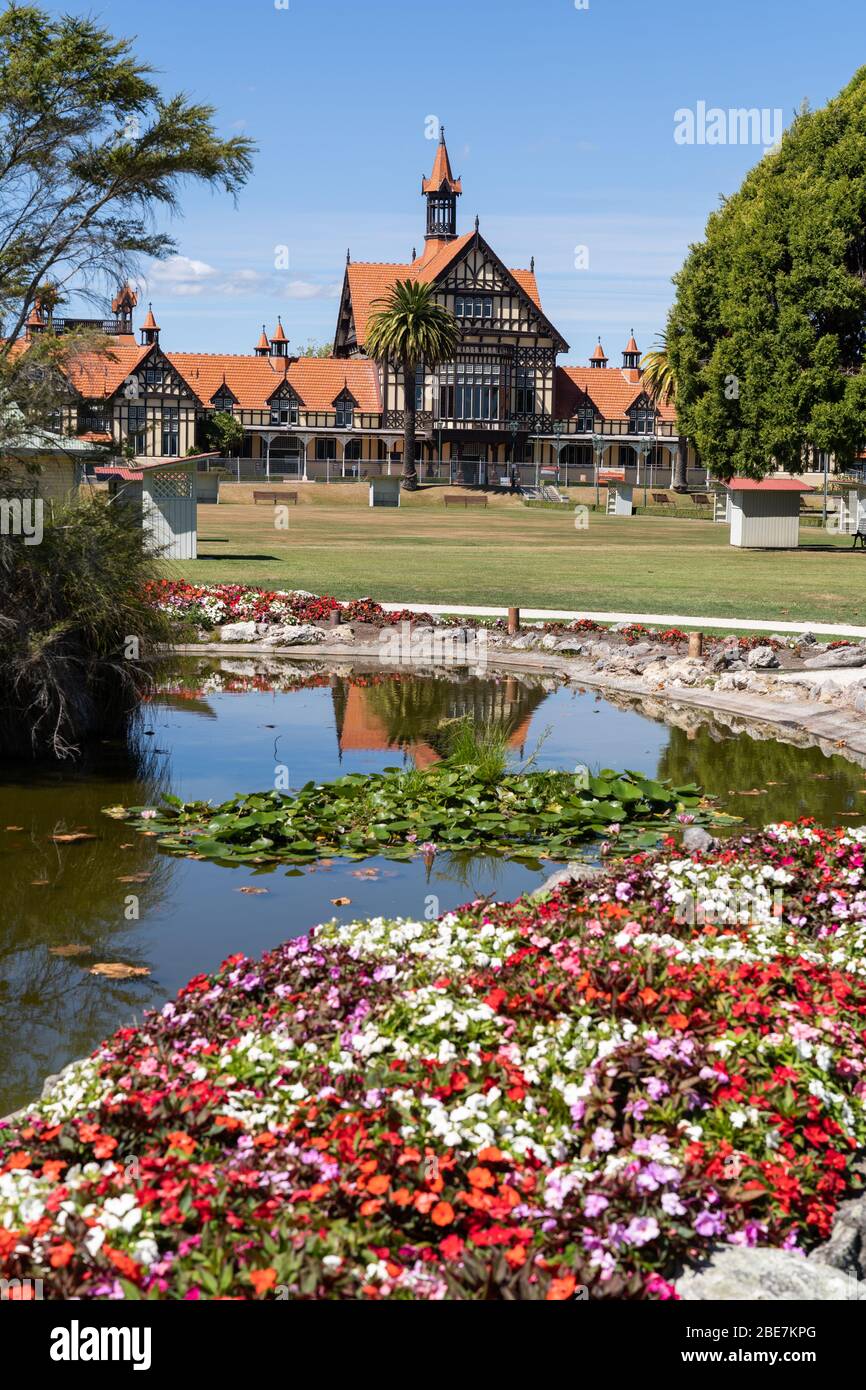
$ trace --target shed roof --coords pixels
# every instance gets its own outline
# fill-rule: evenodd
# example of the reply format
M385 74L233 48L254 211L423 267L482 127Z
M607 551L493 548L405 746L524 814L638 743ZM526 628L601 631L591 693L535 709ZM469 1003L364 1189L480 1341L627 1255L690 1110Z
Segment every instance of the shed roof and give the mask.
M766 478L761 480L739 477L734 477L726 485L730 491L774 493L775 492L791 492L806 493L814 490L811 486L792 478Z

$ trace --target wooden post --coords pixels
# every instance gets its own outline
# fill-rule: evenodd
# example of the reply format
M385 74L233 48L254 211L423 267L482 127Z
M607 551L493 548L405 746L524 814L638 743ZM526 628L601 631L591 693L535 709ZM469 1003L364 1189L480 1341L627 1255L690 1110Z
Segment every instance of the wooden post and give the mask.
M508 612L508 636L514 636L519 632L520 626L520 609L517 607L509 607Z
M337 608L330 611L329 620L329 626L333 628L341 625L341 610Z
M699 658L703 656L703 632L693 632L689 634L689 649L688 654L690 658Z

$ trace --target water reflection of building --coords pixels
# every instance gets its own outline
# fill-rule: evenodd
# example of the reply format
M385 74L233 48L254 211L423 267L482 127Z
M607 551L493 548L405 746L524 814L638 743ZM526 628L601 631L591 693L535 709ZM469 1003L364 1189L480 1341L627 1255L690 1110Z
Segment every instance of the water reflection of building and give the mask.
M366 686L335 676L331 683L340 758L345 752L401 749L420 769L431 765L445 756L445 728L452 721L468 717L478 726L501 725L506 731L510 748L523 757L530 732L532 716L545 697L544 690L532 688L511 677L499 682L474 679L455 681L415 676Z

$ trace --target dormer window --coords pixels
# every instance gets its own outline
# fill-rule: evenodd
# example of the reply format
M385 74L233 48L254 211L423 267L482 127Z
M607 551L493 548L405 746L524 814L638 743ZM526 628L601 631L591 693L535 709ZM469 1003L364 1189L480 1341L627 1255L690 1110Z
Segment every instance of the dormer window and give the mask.
M634 405L628 412L630 423L629 432L641 435L654 433L656 429L656 411L647 398L643 398Z
M297 425L299 421L299 408L297 398L290 394L286 394L272 400L270 404L270 423L275 426L290 426Z
M589 433L593 432L595 423L595 409L591 402L585 399L577 407L575 414L576 430L580 433Z
M220 413L233 414L235 405L235 399L229 392L219 392L213 399L213 405L216 412Z
M336 420L336 424L337 428L349 429L353 427L355 403L353 399L349 396L344 395L335 402Z

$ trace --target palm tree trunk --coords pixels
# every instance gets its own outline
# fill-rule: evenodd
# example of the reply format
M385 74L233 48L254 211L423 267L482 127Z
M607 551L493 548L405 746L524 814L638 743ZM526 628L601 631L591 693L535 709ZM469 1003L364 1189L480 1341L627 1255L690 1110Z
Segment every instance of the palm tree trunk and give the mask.
M405 357L403 365L404 407L404 448L402 486L407 491L418 490L418 481L416 463L416 405L415 386L416 364Z
M687 468L688 452L687 440L681 437L678 442L677 452L674 461L672 476L672 490L679 492L687 492L688 488Z

